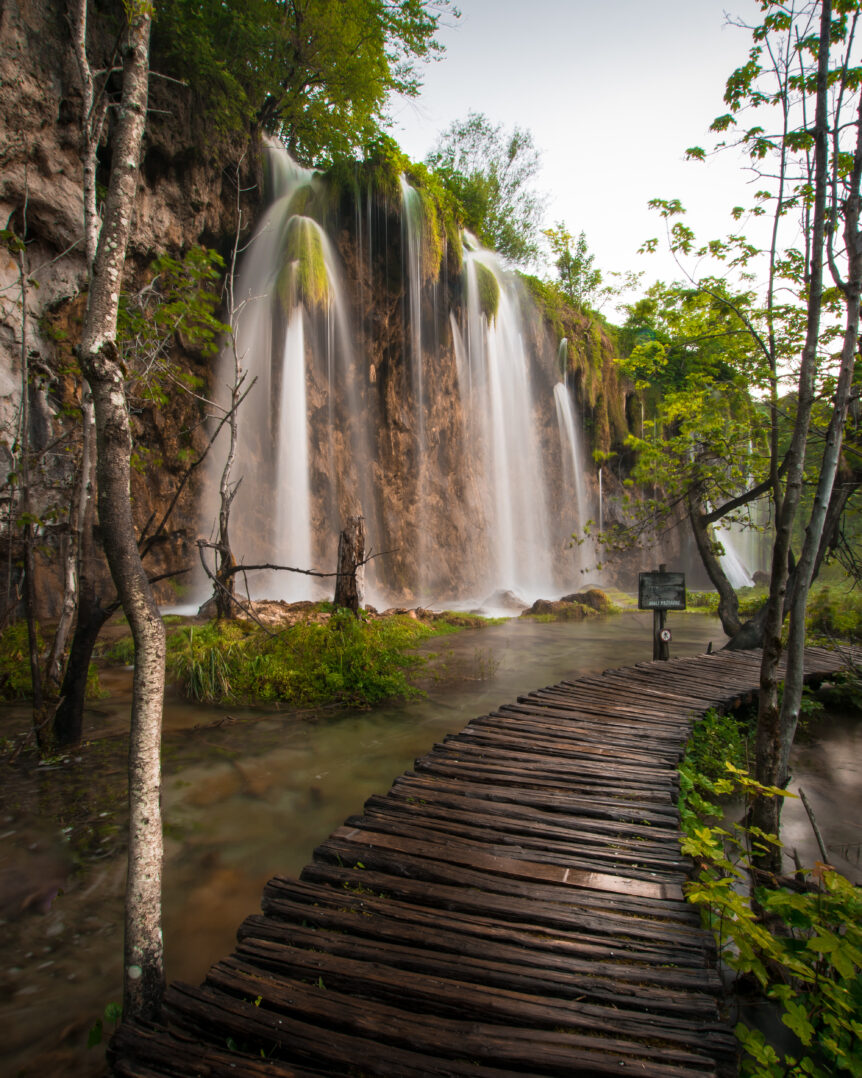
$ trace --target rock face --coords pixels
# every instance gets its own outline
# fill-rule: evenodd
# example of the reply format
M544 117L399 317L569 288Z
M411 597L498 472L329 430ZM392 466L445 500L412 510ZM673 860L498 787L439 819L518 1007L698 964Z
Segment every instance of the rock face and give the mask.
M303 313L306 399L309 558L317 569L334 569L337 535L349 515L363 514L372 550L386 554L369 566L369 590L386 602L433 602L470 594L475 600L499 587L541 595L544 581L575 587L588 556L570 545L571 533L599 515L598 476L589 450L621 448L634 408L633 391L619 380L610 341L599 326L574 311L543 316L528 293L513 283L495 312L472 311L464 260L456 244L438 236L442 258L420 253L421 283L411 292L410 249L399 196L359 182L330 188L317 215L337 262L344 299L344 330L333 329L333 313ZM69 490L75 466L75 412L80 396L73 353L85 300L79 121L81 93L60 0L6 0L0 7L0 225L27 237L24 265L8 244L0 247L0 453L9 472L19 415L22 347L30 356L31 444L42 446L38 508L43 518L44 573L49 573L64 535ZM242 188L242 224L262 219L263 155L260 142L204 145L186 89L154 78L125 287L132 293L148 280L153 258L165 252L177 257L196 244L231 253L237 224L237 190ZM176 388L131 400L137 463L132 495L138 526L165 513L188 464L207 444L205 397L225 381L216 364L177 337L169 342L170 356L203 387L195 394ZM243 560L276 560L278 538L296 517L294 501L275 511L283 473L273 454L283 378L270 360L261 406L245 415L252 445L242 471L245 498L235 515L234 554ZM517 337L523 346L529 438L505 410L490 423L495 387L479 385L468 355L482 317L500 339ZM189 569L197 563L196 536L212 532L214 470L194 471L151 558L152 573ZM565 374L564 395L583 436L580 483L576 490L554 397ZM94 65L105 62L115 33L108 14L94 12ZM606 523L614 519L621 476L606 468L601 512ZM266 317L266 335L285 336L291 311L275 304ZM349 385L332 374L348 350L352 353ZM35 283L27 289L26 320L21 311L21 269ZM540 464L518 473L518 461L532 453ZM43 587L48 615L59 588ZM496 376L493 348L486 357L489 384ZM162 601L177 598L172 584L161 584ZM109 162L111 132L107 133L100 166ZM3 544L14 541L2 514ZM514 478L500 479L502 456ZM531 478L541 467L541 498Z
M66 5L58 0L11 0L0 5L0 225L27 241L21 256L8 242L0 243L0 451L4 477L15 465L11 451L20 421L22 350L26 347L30 371L30 443L39 453L35 463L34 508L41 518L40 585L44 616L55 615L61 592L54 576L59 546L63 543L72 481L78 458L75 433L80 395L74 349L80 329L86 283L84 250L80 120L81 87L66 20ZM198 144L192 107L182 88L153 79L150 96L152 115L145 138L136 215L127 258L125 285L131 292L147 281L153 258L166 251L176 255L201 242L228 250L236 216L236 171L222 166L239 160L242 151L221 146L207 153ZM172 392L132 402L132 426L138 445L132 495L138 526L168 507L189 459L206 444L200 400L187 393ZM193 564L201 480L193 477L172 515L165 535L151 554L148 566L155 575ZM112 14L91 7L92 66L105 68L116 34ZM205 386L212 376L208 361L176 340L168 342L172 356ZM15 545L3 513L1 543ZM166 601L175 594L172 585L162 583L159 592ZM109 161L110 126L99 156ZM253 167L247 167L242 186L254 184ZM22 318L22 273L27 280L25 313Z

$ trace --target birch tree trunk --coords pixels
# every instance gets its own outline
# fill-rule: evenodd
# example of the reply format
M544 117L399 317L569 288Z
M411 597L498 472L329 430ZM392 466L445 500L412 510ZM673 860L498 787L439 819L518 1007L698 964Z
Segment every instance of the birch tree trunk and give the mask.
M781 635L788 575L788 557L792 531L801 495L806 446L814 397L823 285L823 262L828 174L828 136L827 91L832 5L830 0L822 0L821 9L815 114L813 131L815 164L811 248L812 255L806 315L806 334L799 371L797 410L787 457L786 483L777 518L762 656L756 744L756 778L763 784L778 785L782 738L778 697L778 670L781 657ZM765 832L778 834L780 827L780 798L756 798L753 808L753 824ZM781 851L777 848L762 857L761 867L774 871L780 870Z
M106 556L117 591L133 635L135 650L129 762L129 859L126 891L123 1018L152 1018L159 1012L164 985L161 921L162 830L160 808L160 753L165 651L165 630L140 558L130 503L131 436L122 365L115 341L118 301L137 188L139 158L147 108L151 6L141 1L131 6L127 41L123 54L123 84L122 99L112 142L112 165L103 221L92 270L80 352L81 367L92 391L96 427L98 506Z
M89 624L83 624L79 596L86 570L83 564L82 548L88 544L91 549L94 514L91 510L95 479L95 435L93 409L86 387L81 386L82 452L80 468L70 503L68 535L63 557L64 590L60 617L45 670L45 684L54 706L53 735L58 745L77 744L81 739L85 685L92 649L81 649L82 640L73 641L68 660L84 658L86 663L82 679L78 670L63 669L66 648L77 610L76 636L89 639L92 634ZM87 56L87 0L69 0L67 16L72 35L72 46L81 85L81 148L86 266L92 272L99 237L100 221L97 210L96 177L98 148L107 112L107 99L104 92L97 98L93 76ZM67 691L72 684L77 688L80 681L82 691L71 697ZM86 527L91 530L86 542L82 536Z
M795 578L790 609L790 623L787 650L787 668L779 719L781 741L777 766L778 784L783 786L787 783L790 751L798 723L803 687L806 606L811 583L819 563L825 526L839 464L844 429L850 402L857 354L862 286L862 234L860 230L860 180L862 176L862 96L860 96L856 122L857 138L849 193L844 205L844 237L849 269L846 282L840 279L835 268L832 273L845 298L846 312L840 365L832 411L813 505Z

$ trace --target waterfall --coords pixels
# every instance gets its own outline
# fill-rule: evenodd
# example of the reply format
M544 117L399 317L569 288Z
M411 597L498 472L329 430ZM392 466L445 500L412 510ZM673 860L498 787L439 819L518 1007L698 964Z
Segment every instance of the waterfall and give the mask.
M479 247L473 238L467 236L464 254L464 274L466 331L458 345L462 397L467 403L475 457L483 469L490 557L489 584L530 597L548 593L552 587L551 559L547 541L548 529L545 480L533 416L533 393L515 277L505 270L496 255Z
M317 194L314 172L296 166L279 148L271 148L267 155L272 200L254 234L237 277L235 322L236 351L251 387L238 415L238 447L231 480L241 482L231 512L231 536L235 552L247 564L274 563L304 569L331 568L338 531L347 512L363 511L374 520L369 451L347 308L342 292L339 262L326 232L311 215ZM298 601L330 592L302 574L274 573L254 574L248 583L251 596ZM234 353L227 347L220 358L217 386L222 390L233 382ZM314 490L312 474L326 477ZM212 505L206 507L208 520L215 516Z
M450 259L442 220L426 195L402 179L399 201L362 186L358 172L355 203L335 198L316 174L295 165L280 148L268 148L270 203L256 228L236 279L235 348L251 389L238 414L239 441L231 480L241 482L231 513L231 546L239 562L333 571L339 530L349 514L364 514L371 547L386 554L369 566L368 590L376 606L407 602L472 604L499 589L515 591L526 600L563 593L577 583L580 559L567 543L589 515L574 389L564 382L565 340L556 355L519 280L498 258L467 235L458 283L456 253ZM248 574L251 596L295 600L331 596L331 584L293 573ZM204 527L217 517L218 460L210 469ZM216 381L222 392L233 383L234 353L228 346L221 357ZM224 460L226 432L219 439Z
M714 525L714 537L723 545L724 553L719 560L732 587L736 588L752 586L754 582L751 574L744 563L736 547L735 540L729 528Z
M300 568L312 566L311 501L309 483L307 423L306 414L305 341L302 306L295 306L289 315L284 344L279 415L280 451L277 455L276 486L276 535L284 537L283 553L291 565ZM311 598L314 593L312 578L295 574L273 574L268 590L269 597L291 601Z
M564 498L573 497L571 520L571 527L567 527L566 539L573 534L581 538L589 515L587 505L580 440L578 434L573 397L565 381L561 381L554 386L554 395L557 417L563 466ZM579 565L584 562L584 558L578 558Z
M400 180L402 197L402 248L404 253L407 300L407 309L405 313L405 338L409 343L409 352L414 413L416 448L414 513L417 529L417 569L416 590L423 595L427 584L427 481L426 409L422 328L422 292L424 281L424 212L420 194L402 175Z

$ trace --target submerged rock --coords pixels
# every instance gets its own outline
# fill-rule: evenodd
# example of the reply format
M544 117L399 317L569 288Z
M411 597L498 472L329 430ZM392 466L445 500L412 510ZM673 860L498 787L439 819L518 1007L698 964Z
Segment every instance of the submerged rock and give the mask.
M559 620L583 620L596 614L595 610L584 604L564 599L552 601L552 600L539 599L527 610L521 616L549 615Z
M480 606L479 610L507 610L518 613L524 610L529 604L513 590L499 589L485 599Z
M586 590L564 596L561 601L569 603L576 603L582 605L600 613L606 613L610 611L613 605L609 597L602 589L596 588L591 588Z

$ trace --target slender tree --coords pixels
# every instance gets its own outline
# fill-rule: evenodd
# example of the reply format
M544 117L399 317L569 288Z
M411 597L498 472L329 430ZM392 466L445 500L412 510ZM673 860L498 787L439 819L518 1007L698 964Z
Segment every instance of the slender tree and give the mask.
M123 52L123 92L112 140L112 163L104 212L91 273L80 350L80 365L91 390L94 404L99 518L110 571L133 635L135 651L129 758L129 859L126 895L123 1005L125 1018L154 1017L160 1007L164 984L161 908L162 839L160 804L160 747L165 655L164 627L140 558L130 503L131 437L123 371L116 342L117 315L125 259L137 189L139 159L147 105L152 7L144 0L127 4L128 26Z

